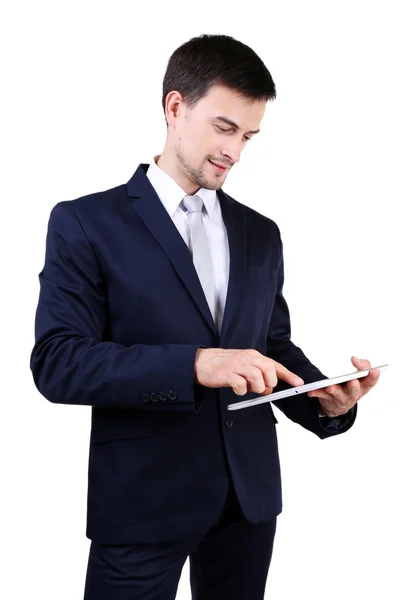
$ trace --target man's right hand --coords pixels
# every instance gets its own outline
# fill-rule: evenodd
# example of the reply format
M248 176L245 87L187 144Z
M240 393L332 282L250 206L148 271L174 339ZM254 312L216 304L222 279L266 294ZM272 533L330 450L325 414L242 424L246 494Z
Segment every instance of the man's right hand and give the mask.
M264 395L272 393L273 388L277 385L278 378L294 386L303 385L304 381L286 368L281 364L253 349L232 349L210 348L205 349L199 348L196 353L195 366L195 381L203 386L212 388L231 387L236 394L241 396L250 391Z

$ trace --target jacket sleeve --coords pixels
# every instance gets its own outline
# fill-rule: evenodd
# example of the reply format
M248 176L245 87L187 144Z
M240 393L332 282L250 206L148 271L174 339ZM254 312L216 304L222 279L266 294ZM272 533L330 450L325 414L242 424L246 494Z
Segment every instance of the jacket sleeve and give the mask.
M194 395L198 392L194 377L194 364L198 345L186 345L176 344L154 345L137 344L127 347L104 339L107 319L107 297L105 281L101 268L70 202L57 203L50 213L46 240L45 263L39 275L40 290L35 319L35 344L31 353L30 366L36 387L45 398L54 403L86 405L108 408L161 409L177 411L196 411Z
M309 383L327 378L305 355L302 350L291 341L291 331L289 310L283 294L284 270L282 241L280 241L281 247L277 289L267 337L267 356L280 363L303 379L305 383ZM322 439L348 430L354 423L357 411L357 404L347 413L336 418L324 417L319 416L320 403L316 397L309 397L307 393L303 393L273 402L288 418L316 434ZM272 392L276 392L292 387L287 383L280 380Z

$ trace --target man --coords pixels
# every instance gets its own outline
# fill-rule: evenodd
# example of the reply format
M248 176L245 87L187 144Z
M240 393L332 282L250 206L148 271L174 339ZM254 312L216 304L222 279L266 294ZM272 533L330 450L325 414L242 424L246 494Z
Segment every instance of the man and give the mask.
M56 205L51 212L36 320L36 340L30 364L38 390L51 402L93 406L89 462L87 535L91 541L85 593L85 600L168 600L175 597L182 567L189 556L193 600L257 600L263 597L271 557L277 516L282 510L279 461L274 416L270 402L232 413L226 407L239 396L249 398L325 377L290 339L289 313L282 292L284 278L282 244L276 223L232 198L221 190L229 170L237 163L246 144L259 132L267 101L276 98L275 86L269 71L252 49L230 37L203 35L184 44L171 55L163 83L163 106L168 129L165 149L148 164L141 164L126 185ZM347 431L355 421L358 400L377 382L380 371L372 369L368 377L277 402L277 406L291 419L323 439ZM369 361L351 358L356 369L371 368Z

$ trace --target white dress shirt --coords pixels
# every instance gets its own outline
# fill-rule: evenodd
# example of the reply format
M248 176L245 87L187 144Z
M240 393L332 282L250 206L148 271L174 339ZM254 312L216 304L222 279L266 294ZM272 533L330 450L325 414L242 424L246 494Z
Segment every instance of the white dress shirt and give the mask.
M206 210L203 210L202 218L206 229L211 253L215 283L216 305L216 313L219 325L219 331L221 331L229 277L229 249L227 231L222 216L220 204L215 190L200 188L196 193L202 200ZM174 223L187 246L191 247L189 224L186 209L179 205L187 194L175 181L172 177L162 170L156 163L160 155L156 155L152 160L146 174L167 212Z

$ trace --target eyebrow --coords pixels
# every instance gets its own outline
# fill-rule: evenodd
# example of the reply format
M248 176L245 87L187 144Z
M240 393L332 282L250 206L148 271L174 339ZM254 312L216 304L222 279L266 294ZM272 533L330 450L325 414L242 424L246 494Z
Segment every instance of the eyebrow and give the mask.
M238 130L239 129L238 125L231 120L227 117L223 116L218 116L214 118L215 120L220 120L224 122ZM257 130L253 130L246 132L248 133L255 134L260 132L260 130L258 128Z

